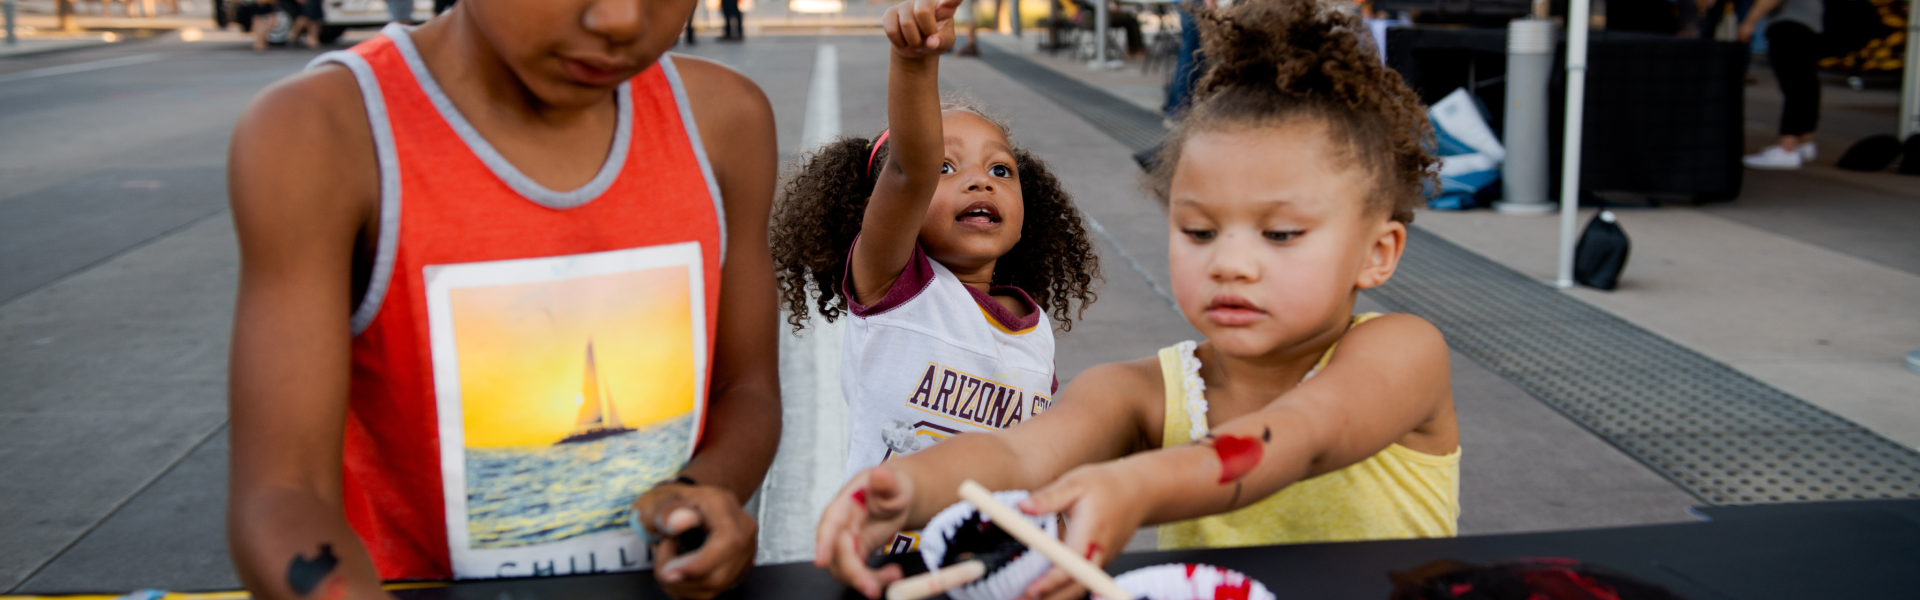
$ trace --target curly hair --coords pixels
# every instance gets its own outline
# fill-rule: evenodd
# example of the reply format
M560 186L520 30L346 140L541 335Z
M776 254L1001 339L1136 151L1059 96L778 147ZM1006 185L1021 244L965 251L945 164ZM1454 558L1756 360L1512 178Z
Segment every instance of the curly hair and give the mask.
M774 210L770 234L780 292L789 323L796 333L806 326L810 300L829 323L849 309L843 289L850 249L861 228L867 202L891 149L884 143L876 152L868 138L842 136L808 153L788 167ZM997 263L992 279L993 286L1014 286L1026 292L1065 332L1097 297L1095 289L1101 277L1097 258L1080 214L1069 195L1044 162L1016 145L1012 150L1026 214L1020 239ZM1006 135L1009 130L1003 122L971 107L948 102L946 109L970 112L987 119Z
M1431 153L1433 133L1422 104L1397 73L1385 67L1362 36L1367 30L1359 19L1312 0L1246 0L1228 9L1201 12L1202 52L1213 64L1194 86L1192 108L1168 135L1147 178L1147 188L1164 206L1174 171L1186 142L1194 133L1243 130L1249 127L1274 126L1300 118L1323 121L1354 158L1377 177L1367 208L1404 223L1413 221L1413 210L1437 184L1438 161Z

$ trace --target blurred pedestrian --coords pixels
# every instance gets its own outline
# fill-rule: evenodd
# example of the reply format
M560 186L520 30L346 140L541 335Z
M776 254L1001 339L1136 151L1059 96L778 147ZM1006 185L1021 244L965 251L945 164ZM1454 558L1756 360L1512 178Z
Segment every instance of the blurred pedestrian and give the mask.
M1179 53L1163 109L1164 117L1170 121L1177 120L1184 111L1189 101L1190 90L1202 68L1200 52L1200 33L1195 13L1200 10L1210 10L1216 7L1215 0L1189 0L1180 4L1179 18L1181 37Z
M1742 160L1748 168L1786 170L1797 169L1818 156L1812 135L1818 123L1821 95L1816 69L1823 52L1822 22L1824 14L1823 0L1756 0L1736 33L1740 42L1750 42L1761 18L1771 16L1766 31L1769 62L1783 97L1778 143Z
M408 25L414 24L412 18L414 7L414 0L389 0L387 3L390 21Z
M288 33L288 43L295 39L303 39L307 48L316 48L320 45L319 40L321 25L324 21L323 0L280 0L287 18L292 19L292 25Z
M720 0L720 7L723 18L723 35L720 39L726 41L740 41L744 39L744 14L740 7L739 0Z
M956 51L956 55L967 56L977 56L979 52L978 47L978 33L981 28L981 20L978 13L979 4L980 0L968 0L963 16L968 23L969 39L965 46ZM993 3L990 12L991 27L997 30L999 21L1003 8L1004 0L989 0Z
M254 52L263 52L267 50L269 45L269 38L277 24L276 20L281 18L281 11L278 2L291 2L295 0L255 0L250 17L252 22L253 48Z

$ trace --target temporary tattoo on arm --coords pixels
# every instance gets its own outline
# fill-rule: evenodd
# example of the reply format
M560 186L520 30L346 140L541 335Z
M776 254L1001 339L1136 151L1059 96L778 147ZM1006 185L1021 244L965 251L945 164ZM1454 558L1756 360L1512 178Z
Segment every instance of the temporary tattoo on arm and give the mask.
M1219 483L1224 484L1236 481L1258 465L1264 453L1262 443L1248 436L1225 435L1213 439L1212 446L1221 463L1221 472Z
M329 544L321 544L319 551L312 559L296 554L289 565L286 576L288 585L297 595L304 597L309 595L324 582L334 571L338 564L338 560Z

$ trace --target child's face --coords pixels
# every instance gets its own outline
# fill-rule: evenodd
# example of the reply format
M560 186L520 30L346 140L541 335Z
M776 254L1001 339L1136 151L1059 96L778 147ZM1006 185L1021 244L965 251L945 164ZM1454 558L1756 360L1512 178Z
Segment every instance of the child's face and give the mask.
M943 115L945 146L941 180L931 201L920 231L920 240L931 258L956 269L970 269L990 263L1009 252L1020 238L1024 214L1024 204L1012 149L998 127L979 115L964 110L947 110Z
M557 106L580 106L604 100L606 93L655 63L660 55L674 44L694 6L694 0L468 0L459 7L529 91L545 103Z
M1391 275L1404 242L1405 226L1366 206L1372 187L1368 170L1353 163L1348 149L1330 143L1324 122L1303 118L1275 126L1244 130L1195 132L1187 141L1169 188L1171 278L1183 315L1221 351L1239 357L1265 356L1312 344L1344 331L1356 290L1380 285Z

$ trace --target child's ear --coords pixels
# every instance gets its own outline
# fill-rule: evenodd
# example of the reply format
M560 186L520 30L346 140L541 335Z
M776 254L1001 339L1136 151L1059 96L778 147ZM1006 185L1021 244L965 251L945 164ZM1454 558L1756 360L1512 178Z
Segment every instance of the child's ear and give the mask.
M1388 220L1382 225L1372 228L1373 235L1356 281L1356 288L1364 290L1379 286L1388 281L1394 272L1405 247L1407 232L1405 224L1395 220Z

